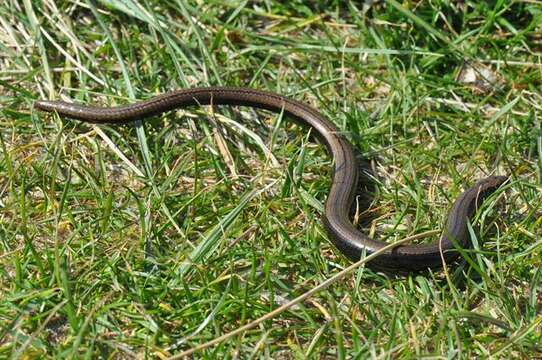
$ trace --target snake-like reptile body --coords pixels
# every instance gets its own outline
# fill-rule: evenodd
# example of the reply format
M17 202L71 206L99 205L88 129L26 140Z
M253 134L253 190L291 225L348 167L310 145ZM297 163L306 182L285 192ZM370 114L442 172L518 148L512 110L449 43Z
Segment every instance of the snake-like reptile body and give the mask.
M314 108L305 104L274 93L247 88L213 87L177 90L126 106L107 108L88 106L58 101L35 101L35 108L91 123L119 124L150 117L168 111L189 106L210 105L240 105L264 109L283 114L296 122L312 128L312 132L325 144L334 164L332 183L325 205L323 221L330 238L337 248L351 260L356 261L364 254L370 255L387 244L370 238L358 230L350 220L350 209L357 190L358 168L352 145L348 141L330 121ZM416 271L443 266L442 259L449 263L459 256L454 244L461 247L469 247L468 221L484 199L501 186L508 179L503 176L491 176L477 182L459 196L452 206L440 239L430 244L416 245L400 245L386 252L372 260L369 265L375 268L401 272Z

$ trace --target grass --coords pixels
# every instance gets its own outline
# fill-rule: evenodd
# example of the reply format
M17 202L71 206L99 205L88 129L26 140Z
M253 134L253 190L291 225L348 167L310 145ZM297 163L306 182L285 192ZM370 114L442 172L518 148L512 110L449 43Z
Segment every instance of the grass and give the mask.
M105 105L125 104L176 88L212 85L249 86L281 93L314 105L343 130L372 170L376 189L368 210L360 207L360 226L373 237L389 241L441 227L451 203L466 186L489 174L507 174L512 180L506 191L486 202L474 221L473 248L465 253L468 262L423 274L395 277L363 268L252 329L196 354L196 358L527 358L542 357L542 127L542 5L535 1L389 2L363 6L357 2L198 1L6 1L0 4L0 326L0 358L166 358L240 328L321 284L350 264L330 243L319 220L330 181L330 160L321 146L312 142L305 130L276 115L245 108L190 108L126 127L91 126L31 111L33 99L60 98Z

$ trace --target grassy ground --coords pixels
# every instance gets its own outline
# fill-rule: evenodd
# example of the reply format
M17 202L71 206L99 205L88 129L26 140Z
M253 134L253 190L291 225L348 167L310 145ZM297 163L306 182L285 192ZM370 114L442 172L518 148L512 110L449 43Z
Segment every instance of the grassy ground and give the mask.
M467 253L471 266L459 265L440 271L397 278L363 269L252 329L195 355L199 358L469 358L473 357L518 358L542 357L542 95L542 5L536 1L391 1L371 6L345 1L284 2L265 1L167 1L145 0L59 1L5 0L0 5L0 357L165 358L215 338L248 323L322 283L349 264L330 243L319 220L330 181L330 161L321 146L310 141L305 131L276 115L244 108L191 108L128 127L95 127L31 111L34 98L63 98L106 105L125 104L176 88L211 85L249 86L285 94L316 106L344 131L372 169L376 191L368 209L359 208L362 231L388 241L440 227L451 203L466 186L489 174L511 175L509 189L486 203L476 220L475 249Z

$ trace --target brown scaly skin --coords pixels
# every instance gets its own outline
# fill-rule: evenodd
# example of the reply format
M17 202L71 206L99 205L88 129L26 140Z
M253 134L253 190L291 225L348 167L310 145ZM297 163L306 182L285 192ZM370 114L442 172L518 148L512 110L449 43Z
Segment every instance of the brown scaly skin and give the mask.
M203 105L236 105L247 106L269 110L278 113L282 112L297 123L310 127L319 140L325 144L334 161L334 169L331 187L326 201L323 222L331 240L340 251L351 260L356 261L364 254L371 254L385 246L386 243L372 239L357 230L350 220L349 211L356 192L358 169L352 146L340 133L337 128L315 109L305 104L274 93L246 88L211 87L178 90L130 105L110 108L93 107L57 101L36 101L34 105L37 109L92 123L120 124L149 117L178 108ZM454 203L449 213L445 228L439 241L424 245L399 246L378 256L367 265L377 269L383 269L402 273L442 267L441 251L446 262L450 262L457 258L459 253L455 249L454 242L463 247L469 247L469 236L467 226L468 221L484 199L500 187L508 178L501 176L493 176L481 180L463 193Z

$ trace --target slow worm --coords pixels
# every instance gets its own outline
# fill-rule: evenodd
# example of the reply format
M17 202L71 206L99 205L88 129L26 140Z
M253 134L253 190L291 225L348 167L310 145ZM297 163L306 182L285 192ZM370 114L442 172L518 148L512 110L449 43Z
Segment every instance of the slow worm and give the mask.
M92 123L120 124L157 115L174 109L202 105L234 105L247 106L269 110L278 113L283 112L291 119L312 129L312 131L326 147L333 159L334 168L331 186L325 205L323 223L331 240L340 251L352 261L357 261L363 254L370 255L387 244L362 234L352 223L349 214L357 190L358 168L352 145L340 133L336 127L317 110L305 104L274 93L246 88L216 87L177 90L126 106L105 108L81 105L59 101L35 101L35 107L41 110ZM459 196L452 206L440 239L429 244L399 246L373 259L369 264L372 268L401 272L416 271L443 266L442 259L447 262L455 260L459 254L454 245L465 247L469 246L468 222L483 200L501 186L508 178L503 176L491 176L477 182Z

